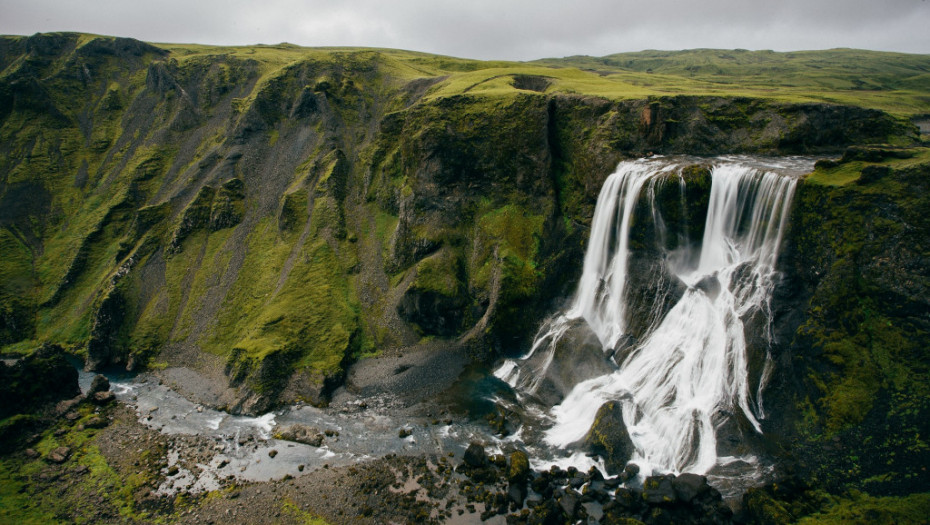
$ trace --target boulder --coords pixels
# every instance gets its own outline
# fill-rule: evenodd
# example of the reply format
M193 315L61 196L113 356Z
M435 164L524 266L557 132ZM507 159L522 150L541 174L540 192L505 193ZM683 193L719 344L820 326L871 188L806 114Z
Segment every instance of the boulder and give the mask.
M522 507L528 493L526 482L520 483L510 483L508 486L508 499L519 507Z
M511 454L507 474L507 479L512 483L521 483L524 485L530 474L530 468L527 454L522 451L516 451Z
M557 492L556 499L564 514L573 520L578 513L581 506L581 495L571 489Z
M536 381L538 375L542 375L533 394L544 404L553 405L560 403L575 386L583 381L611 373L617 369L611 358L611 353L606 353L597 336L584 319L572 320L560 339L554 343L554 348L542 348L521 365L524 379Z
M710 491L712 488L707 482L707 477L692 473L683 473L673 479L671 483L677 497L681 502L690 502L697 497Z
M110 382L105 376L101 374L96 374L91 383L88 395L92 395L99 392L104 392L110 390Z
M71 450L67 447L63 446L54 449L48 453L46 457L48 461L59 464L64 463L71 456Z
M115 394L111 391L105 391L101 392L97 392L90 396L89 397L90 401L95 404L101 406L106 405L114 401L115 401Z
M85 428L98 429L106 427L110 423L107 419L96 414L83 423Z
M604 404L599 408L595 420L584 441L584 448L591 453L599 455L604 459L606 468L610 472L619 472L625 467L635 450L627 429L623 420L622 404L613 400Z
M479 443L472 442L465 451L463 458L464 463L469 467L476 468L485 467L488 463L488 457L483 447Z
M655 505L658 504L674 504L677 500L677 495L672 482L674 475L661 475L659 476L650 476L645 479L643 486L643 498L647 503Z
M294 424L280 429L273 435L277 439L292 441L309 445L315 447L321 447L325 435L315 428L300 424Z

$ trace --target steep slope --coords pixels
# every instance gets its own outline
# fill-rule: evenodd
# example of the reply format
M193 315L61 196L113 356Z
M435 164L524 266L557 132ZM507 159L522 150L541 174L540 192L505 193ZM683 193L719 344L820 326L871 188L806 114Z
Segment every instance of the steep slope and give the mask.
M0 38L0 242L3 246L0 336L6 352L27 352L39 342L55 342L84 357L87 367L186 367L210 385L204 401L252 414L295 399L321 404L354 359L414 347L464 350L479 360L522 349L551 300L563 297L575 274L599 184L621 157L654 153L804 153L832 151L857 143L911 143L918 134L913 126L875 109L753 96L666 96L668 92L572 69L481 62L387 50L343 49L316 50L287 45L232 48L151 45L127 39L71 34Z
M930 150L851 148L839 161L819 161L817 170L800 183L783 263L785 276L773 304L777 320L776 373L765 398L770 417L764 425L767 434L776 440L784 479L778 484L749 492L745 501L757 521L780 524L809 516L829 521L895 522L910 508L926 508L930 483L925 466L928 460L928 358L930 262L927 185L930 180Z

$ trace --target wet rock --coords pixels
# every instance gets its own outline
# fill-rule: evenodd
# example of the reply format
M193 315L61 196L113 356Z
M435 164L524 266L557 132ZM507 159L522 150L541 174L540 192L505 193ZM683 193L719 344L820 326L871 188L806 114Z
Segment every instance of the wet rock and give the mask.
M528 493L526 482L516 482L509 484L507 493L509 500L516 504L518 507L522 507Z
M309 445L315 447L320 447L324 439L324 435L318 429L300 424L294 424L280 429L273 435L276 439L292 441Z
M472 442L465 451L463 458L464 463L469 467L476 468L484 467L488 465L488 457L483 447L479 443Z
M704 292L707 297L715 301L721 290L721 285L716 272L712 275L706 276L694 285L695 288Z
M595 482L604 481L603 475L597 467L592 466L589 470L585 478L587 482Z
M629 460L635 449L624 422L622 406L619 402L612 401L604 404L599 408L595 420L585 439L584 445L587 450L602 457L608 470L612 472L620 472Z
M581 495L570 489L557 492L555 497L560 507L566 516L573 520L577 515L581 507Z
M674 504L678 498L672 483L674 476L670 475L663 475L661 476L650 476L645 479L643 486L643 498L647 503L654 504Z
M46 457L48 461L58 464L64 463L71 456L71 451L69 447L63 446L54 449L48 453Z
M526 453L522 451L516 451L511 454L507 474L507 480L513 483L519 482L525 484L525 483L529 476L530 472L528 457Z
M99 392L104 392L110 390L110 382L105 376L101 374L96 374L91 383L88 395L92 395Z
M688 473L683 473L676 477L672 481L672 485L678 499L683 502L690 502L697 497L710 491L712 488L707 482L707 478L698 474Z
M619 477L621 482L625 482L630 480L634 478L639 474L640 470L639 466L634 463L629 463L624 467L623 471Z
M635 488L619 487L615 492L614 496L616 504L622 508L627 510L634 511L639 508L640 508L643 503L643 492Z
M540 371L543 375L533 394L543 402L551 405L558 404L578 383L613 372L616 368L604 350L597 336L583 318L573 322L556 344L553 350L551 365ZM548 352L538 352L529 358L526 365L520 365L527 370L534 370L538 367L542 368L544 361L548 359Z
M586 482L585 476L577 472L573 477L569 479L569 486L575 489L578 489L583 486Z

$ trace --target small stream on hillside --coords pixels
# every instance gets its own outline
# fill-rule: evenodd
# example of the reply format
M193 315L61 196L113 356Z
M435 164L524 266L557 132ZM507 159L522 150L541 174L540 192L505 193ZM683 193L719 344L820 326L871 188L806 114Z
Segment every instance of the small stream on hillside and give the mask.
M623 163L607 181L598 202L583 278L568 308L545 321L530 353L453 387L460 402L502 407L512 418L509 436L498 437L482 417L419 418L397 415L382 398L356 399L356 409L291 406L257 417L236 416L197 405L171 390L150 374L109 376L118 399L134 408L141 423L167 434L197 435L213 440L212 458L195 472L181 469L158 489L161 493L197 492L219 488L218 480L232 476L245 481L268 481L395 454L461 455L471 441L483 442L491 453L524 448L537 470L552 466L606 469L602 459L587 455L579 443L591 427L596 410L606 401L624 403L623 418L636 449L632 460L645 467L637 479L659 472L693 472L704 474L725 496L733 497L772 478L772 464L751 451L737 455L720 453L716 431L738 419L753 432L761 432L762 392L772 368L766 349L765 366L751 367L762 376L749 380L747 318L768 315L775 262L795 179L813 168L813 159L772 159L726 157L717 159L659 158ZM627 335L626 271L632 215L639 193L656 179L694 161L714 165L710 207L703 242L685 239L680 250L663 254L663 263L687 288L677 306L658 314L645 335L632 342ZM555 359L555 345L567 330L580 321L596 334L603 353L602 374L569 385L558 403L543 402L534 392L552 367L573 367L572 357ZM319 447L273 438L275 430L299 424L327 433ZM93 375L81 372L82 389L86 391ZM768 330L771 322L754 320L752 326ZM169 463L178 461L178 451L169 451ZM653 220L661 226L662 219L653 208Z

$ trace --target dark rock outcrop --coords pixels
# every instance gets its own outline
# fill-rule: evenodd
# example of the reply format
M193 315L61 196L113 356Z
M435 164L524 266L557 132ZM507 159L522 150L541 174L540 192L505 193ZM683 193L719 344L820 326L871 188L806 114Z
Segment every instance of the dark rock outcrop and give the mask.
M24 414L36 410L45 404L75 397L80 394L77 371L67 360L63 349L56 345L45 345L11 365L0 361L0 419L16 414Z
M585 438L584 447L592 453L599 455L604 459L608 471L617 473L621 472L635 451L633 444L623 420L623 411L621 403L616 401L611 401L602 405L597 412L594 423Z

